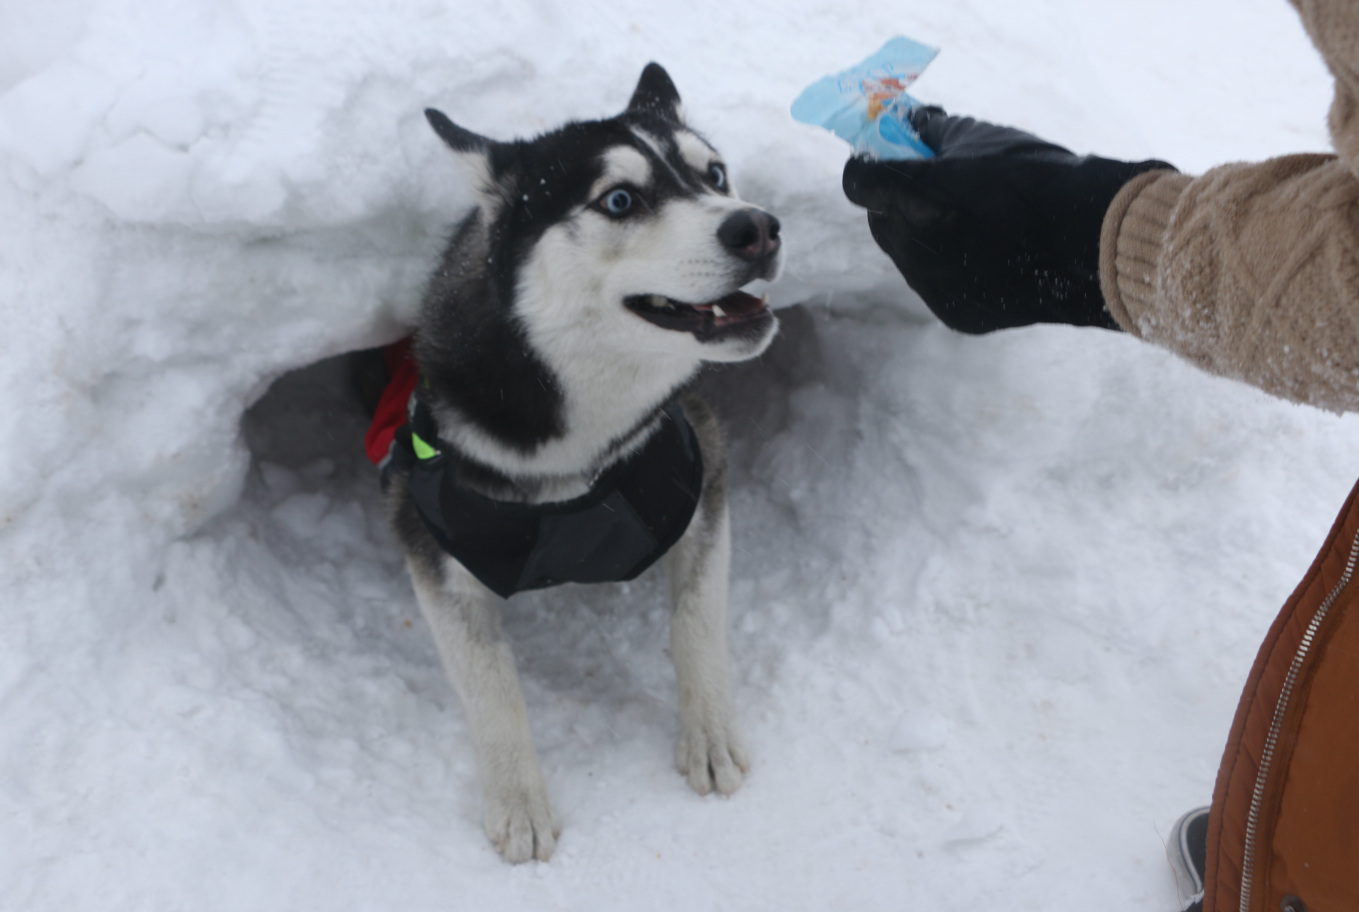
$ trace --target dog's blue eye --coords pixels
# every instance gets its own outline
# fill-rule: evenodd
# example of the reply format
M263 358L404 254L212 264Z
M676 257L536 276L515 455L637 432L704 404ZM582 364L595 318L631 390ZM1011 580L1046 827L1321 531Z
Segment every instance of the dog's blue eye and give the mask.
M609 214L618 215L626 213L633 206L633 196L629 191L620 188L612 191L603 198L603 207Z
M712 164L709 169L708 174L714 185L718 189L725 189L727 182L726 172L723 166L719 164Z

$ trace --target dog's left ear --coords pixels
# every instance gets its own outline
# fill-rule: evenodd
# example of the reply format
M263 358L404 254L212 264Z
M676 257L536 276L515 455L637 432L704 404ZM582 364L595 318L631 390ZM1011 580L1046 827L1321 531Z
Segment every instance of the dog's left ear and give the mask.
M683 113L679 93L665 69L653 61L645 67L627 109L627 113L651 114L676 122L683 122Z
M431 108L425 110L426 119L437 134L454 153L455 158L468 177L480 205L489 213L493 213L504 200L506 188L498 182L492 168L491 155L497 145L495 141L459 126L439 110Z
M485 137L459 126L451 121L447 116L437 109L427 108L424 113L430 125L445 143L458 153L485 153L493 143Z

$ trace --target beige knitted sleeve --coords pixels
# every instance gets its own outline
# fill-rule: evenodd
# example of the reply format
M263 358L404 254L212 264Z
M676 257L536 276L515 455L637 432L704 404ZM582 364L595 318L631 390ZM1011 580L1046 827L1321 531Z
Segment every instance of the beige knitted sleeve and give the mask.
M1359 179L1335 156L1297 155L1253 165L1225 165L1195 179L1168 170L1141 175L1122 190L1106 214L1101 241L1101 279L1109 311L1126 331L1172 350L1206 370L1250 383L1276 395L1336 411L1359 411Z
M1251 383L1273 394L1336 411L1359 411L1359 166L1359 3L1352 0L1291 0L1336 81L1329 123L1338 155L1294 155L1251 165L1226 165L1195 179L1168 170L1143 174L1124 187L1105 216L1100 249L1102 289L1111 314L1126 331L1174 351L1207 370Z

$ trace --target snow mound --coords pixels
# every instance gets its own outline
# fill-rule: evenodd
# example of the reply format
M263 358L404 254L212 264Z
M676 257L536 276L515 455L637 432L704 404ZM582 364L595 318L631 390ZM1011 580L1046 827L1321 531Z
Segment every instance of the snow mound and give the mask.
M1205 165L1325 145L1326 75L1285 3L1034 3L1020 12L997 0L892 11L870 3L665 6L625 0L602 13L551 2L442 3L64 0L6 11L0 51L0 554L6 630L0 637L0 907L17 909L576 908L893 909L918 896L941 908L1091 908L1115 894L1141 910L1171 909L1175 892L1156 832L1207 796L1238 691L1261 633L1312 555L1351 482L1359 425L1205 376L1122 335L1049 326L965 339L931 322L838 190L844 146L786 115L799 89L901 31L945 49L916 90L922 99L1031 128L1076 149ZM767 357L704 380L730 424L733 494L732 650L739 710L756 758L751 778L732 800L697 799L671 768L677 724L661 577L515 597L505 609L547 778L567 831L551 864L505 867L482 836L474 756L385 524L342 354L401 336L447 229L470 196L420 112L434 104L470 128L502 139L620 110L649 59L671 70L695 125L724 150L743 195L779 214L789 243L789 272L773 290L784 330Z

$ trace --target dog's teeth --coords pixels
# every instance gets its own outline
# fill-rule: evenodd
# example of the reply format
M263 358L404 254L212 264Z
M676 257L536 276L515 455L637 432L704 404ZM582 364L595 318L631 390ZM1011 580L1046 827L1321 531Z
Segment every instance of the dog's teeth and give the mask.
M762 305L768 306L770 298L769 294L767 292L762 295L761 300Z
M725 318L727 315L720 305L714 304L712 307L712 311L715 316L719 318Z
M670 302L665 297L658 295L651 295L649 301L650 306L657 309L667 309L671 307Z

